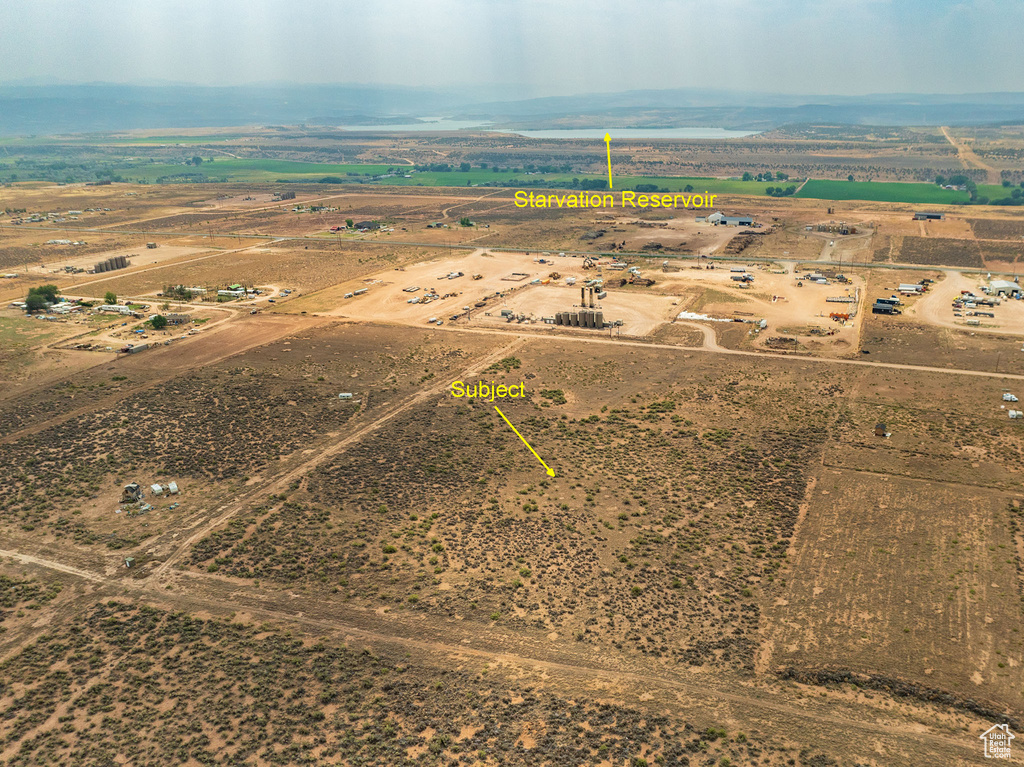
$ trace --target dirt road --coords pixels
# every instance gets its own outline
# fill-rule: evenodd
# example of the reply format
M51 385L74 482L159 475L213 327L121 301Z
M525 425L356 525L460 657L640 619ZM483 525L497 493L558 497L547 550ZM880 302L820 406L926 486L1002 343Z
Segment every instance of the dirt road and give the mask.
M97 583L108 583L110 579L104 576L51 560L43 559L16 551L8 550L0 550L0 557L6 557L22 563L35 565L68 574Z
M440 393L450 385L449 379L445 378L431 386L422 388L405 400L342 439L317 451L310 459L302 462L283 475L268 484L258 484L250 491L231 504L219 515L196 530L180 543L176 551L152 571L148 579L157 580L169 570L193 544L227 521L236 514L250 507L256 499L284 489L291 481L301 477L364 438L398 416ZM493 363L508 355L521 343L522 339L517 338L477 360L462 373L463 378L471 378Z
M1002 182L999 170L981 160L966 141L956 139L951 133L947 126L942 126L941 131L950 144L957 150L960 161L965 169L985 169L987 176L985 181L989 184L998 185Z
M187 611L204 610L216 615L234 615L241 609L253 620L295 625L315 635L330 634L351 641L391 645L418 654L440 658L440 663L465 663L468 659L522 676L525 672L576 687L581 684L610 694L649 693L659 700L661 708L679 708L689 716L714 709L773 730L783 720L795 732L808 725L832 727L874 741L886 740L888 754L900 751L896 744L911 742L914 750L936 751L948 757L952 751L967 764L974 745L967 732L955 738L948 723L906 725L895 718L883 700L876 711L855 712L840 696L802 699L793 705L789 693L770 683L738 679L728 674L702 673L691 680L668 668L650 669L644 661L625 657L611 660L610 666L593 666L590 654L571 643L539 644L537 638L474 626L472 630L443 618L426 625L397 616L355 611L316 600L303 600L296 605L288 592L268 593L208 574L186 574L192 582L172 591L150 582L109 577L12 550L0 550L0 556L109 586L112 592Z
M813 363L881 368L993 378L1009 380L1024 380L1024 375L983 371L893 363L884 363L855 359L829 358L790 354L771 354L753 351L730 349L720 346L713 339L714 329L696 323L680 322L678 324L702 328L705 334L705 344L701 347L685 347L672 344L612 339L574 335L524 331L518 328L513 331L495 330L480 328L461 328L448 326L441 328L441 332L499 334L515 333L520 336L526 336L587 344L606 344L668 350L680 352L699 351L738 356L792 360Z

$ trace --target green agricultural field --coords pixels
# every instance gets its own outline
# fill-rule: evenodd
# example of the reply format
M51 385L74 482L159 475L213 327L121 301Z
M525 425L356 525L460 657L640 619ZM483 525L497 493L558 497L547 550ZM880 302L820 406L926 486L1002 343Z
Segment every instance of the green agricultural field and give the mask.
M495 172L483 169L473 169L468 172L453 171L449 172L421 172L413 174L408 178L387 179L379 183L400 185L443 186L463 186L498 182L511 188L533 189L538 182L569 183L575 178L582 180L604 180L606 176L598 174L560 173L526 175L509 171ZM638 184L649 184L675 192L682 192L689 184L695 193L734 194L764 196L766 188L774 184L713 178L669 177L613 176L613 191L634 189ZM605 190L591 190L599 193Z
M826 180L810 180L796 196L803 198L833 200L853 200L932 204L948 204L965 203L969 200L968 193L944 189L934 184L922 183L878 182L857 182Z
M991 200L995 200L1010 197L1015 187L1005 187L998 185L978 184L978 193L979 197L987 197Z
M706 192L723 195L740 195L765 196L767 187L776 187L799 186L799 181L787 181L772 183L713 178L687 177L654 177L625 176L614 178L616 188L628 189L640 184L654 184L660 188L664 187L673 192L682 192L687 185L693 186L693 193L702 193Z
M218 158L212 163L204 163L199 166L159 163L135 165L116 168L116 172L132 180L139 179L154 183L158 178L186 174L201 174L213 179L225 178L229 181L273 182L279 179L290 179L306 181L314 181L330 176L345 178L347 173L355 173L361 176L385 173L392 166L380 165L326 164L267 159L250 159Z

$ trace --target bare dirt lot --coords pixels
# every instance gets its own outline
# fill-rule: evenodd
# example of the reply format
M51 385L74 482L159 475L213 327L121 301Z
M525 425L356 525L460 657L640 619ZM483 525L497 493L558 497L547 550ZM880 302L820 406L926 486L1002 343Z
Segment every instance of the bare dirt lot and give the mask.
M803 538L790 565L789 588L768 609L774 627L767 640L776 648L767 662L781 666L884 673L892 677L950 691L961 700L1008 701L1017 709L1021 698L1020 671L1024 658L1024 641L1014 629L1022 617L1010 519L1012 501L1004 494L981 487L826 469L811 491L803 524Z

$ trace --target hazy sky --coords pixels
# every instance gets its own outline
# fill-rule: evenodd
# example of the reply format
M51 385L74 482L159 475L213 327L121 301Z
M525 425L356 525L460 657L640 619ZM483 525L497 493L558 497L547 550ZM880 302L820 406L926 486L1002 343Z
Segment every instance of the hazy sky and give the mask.
M794 93L819 93L1024 91L1024 67L1018 65L1024 3L1019 0L721 0L293 0L4 0L0 32L0 82L27 80L67 82L184 82L214 85L275 82L381 83L440 87L501 84L521 87L520 95L555 95L636 89L702 87Z

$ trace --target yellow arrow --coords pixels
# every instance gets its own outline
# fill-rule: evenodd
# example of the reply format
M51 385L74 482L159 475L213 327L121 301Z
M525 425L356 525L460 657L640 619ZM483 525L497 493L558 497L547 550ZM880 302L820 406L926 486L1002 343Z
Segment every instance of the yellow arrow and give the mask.
M606 133L604 138L606 145L608 164L609 190L613 188L612 183L612 173L610 151L610 142L611 138L609 133Z
M496 410L502 418L516 434L544 467L546 469L548 476L555 477L555 471L549 467L519 432L513 424L508 419L497 406L494 406Z

